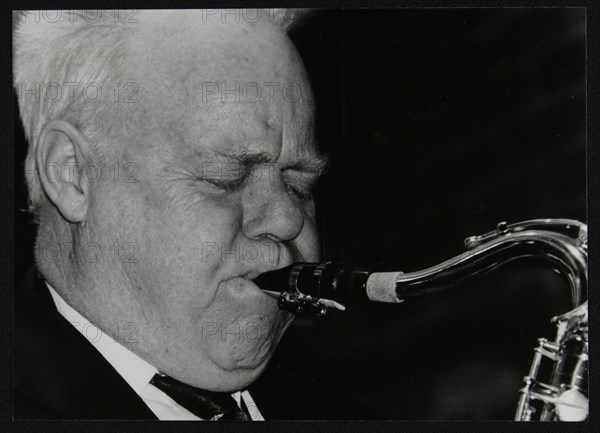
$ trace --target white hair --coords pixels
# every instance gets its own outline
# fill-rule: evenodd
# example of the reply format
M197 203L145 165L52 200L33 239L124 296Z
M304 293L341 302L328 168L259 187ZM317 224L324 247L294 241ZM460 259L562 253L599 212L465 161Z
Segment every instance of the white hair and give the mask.
M106 136L97 120L101 112L114 119L116 107L109 107L101 102L92 103L82 95L82 87L93 85L103 88L105 84L117 83L122 72L128 43L132 36L139 28L140 17L145 11L86 11L16 11L13 16L13 75L20 113L28 145L28 150L25 167L29 196L30 210L35 214L45 199L40 182L40 175L35 159L35 149L42 129L50 120L59 119L68 121L79 129L85 137L95 143L100 154ZM291 9L271 9L267 10L255 10L247 15L249 21L260 11L268 20L286 31L291 30L305 14L307 10ZM227 10L210 10L212 15ZM203 17L209 14L208 10L203 10Z
M96 136L94 111L101 109L100 103L92 103L82 96L82 86L97 85L118 81L118 74L125 51L124 46L135 26L114 20L108 13L99 13L96 18L84 11L58 11L45 17L39 12L26 13L16 12L13 39L14 45L13 74L20 112L26 137L29 144L27 157L25 162L30 208L33 212L45 200L35 159L35 148L41 131L45 124L54 119L63 119L78 127L89 140Z

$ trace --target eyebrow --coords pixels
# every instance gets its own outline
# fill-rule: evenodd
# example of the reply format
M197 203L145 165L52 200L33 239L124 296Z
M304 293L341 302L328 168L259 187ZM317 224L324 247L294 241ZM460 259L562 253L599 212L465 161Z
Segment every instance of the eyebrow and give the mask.
M213 151L217 156L226 160L237 163L247 168L251 167L258 164L276 164L276 157L270 153L264 152L252 153L248 152L236 153ZM318 176L322 175L327 169L329 165L329 159L324 155L316 155L311 157L299 159L284 166L281 170L289 170L305 172Z

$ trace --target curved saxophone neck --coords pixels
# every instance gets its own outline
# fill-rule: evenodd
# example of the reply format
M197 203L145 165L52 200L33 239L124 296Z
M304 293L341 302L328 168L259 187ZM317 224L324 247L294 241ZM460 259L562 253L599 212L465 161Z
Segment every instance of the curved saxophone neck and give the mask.
M499 223L496 230L477 236L468 237L465 241L468 251L438 265L416 272L400 274L397 279L396 291L398 298L402 300L444 290L458 285L474 277L488 272L506 263L521 259L532 258L542 259L567 279L571 292L572 303L575 308L587 299L587 226L579 221L564 219L537 219L509 225L504 222Z
M570 237L587 253L587 225L576 220L566 219L536 219L534 220L529 220L510 225L505 222L498 223L496 230L491 231L479 236L472 236L465 239L465 245L468 249L472 249L489 241L507 235L518 233L527 230L531 230L555 233L562 233Z

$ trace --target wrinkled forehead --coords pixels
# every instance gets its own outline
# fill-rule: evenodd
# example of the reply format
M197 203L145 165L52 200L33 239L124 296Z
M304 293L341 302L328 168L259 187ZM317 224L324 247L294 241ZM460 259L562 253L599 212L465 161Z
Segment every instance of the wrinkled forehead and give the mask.
M151 123L156 127L169 128L183 142L210 141L211 137L222 135L226 141L250 143L266 135L299 143L312 140L313 98L307 76L299 56L293 45L282 30L268 22L251 23L207 19L199 12L184 14L156 13L132 42L131 51L128 61L130 74L139 85L140 102L146 115L153 119Z

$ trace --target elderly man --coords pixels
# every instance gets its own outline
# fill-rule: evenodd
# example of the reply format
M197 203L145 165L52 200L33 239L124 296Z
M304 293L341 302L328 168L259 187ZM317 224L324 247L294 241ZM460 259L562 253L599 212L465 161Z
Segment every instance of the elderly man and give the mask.
M301 60L285 32L296 19L291 11L146 11L135 13L99 11L19 14L16 20L14 74L21 115L29 146L26 168L31 207L38 222L35 278L16 290L14 406L15 418L208 420L231 419L361 417L322 388L277 370L263 374L275 347L293 318L251 281L260 274L299 261L318 260L318 241L311 190L324 167L313 133L313 98Z

